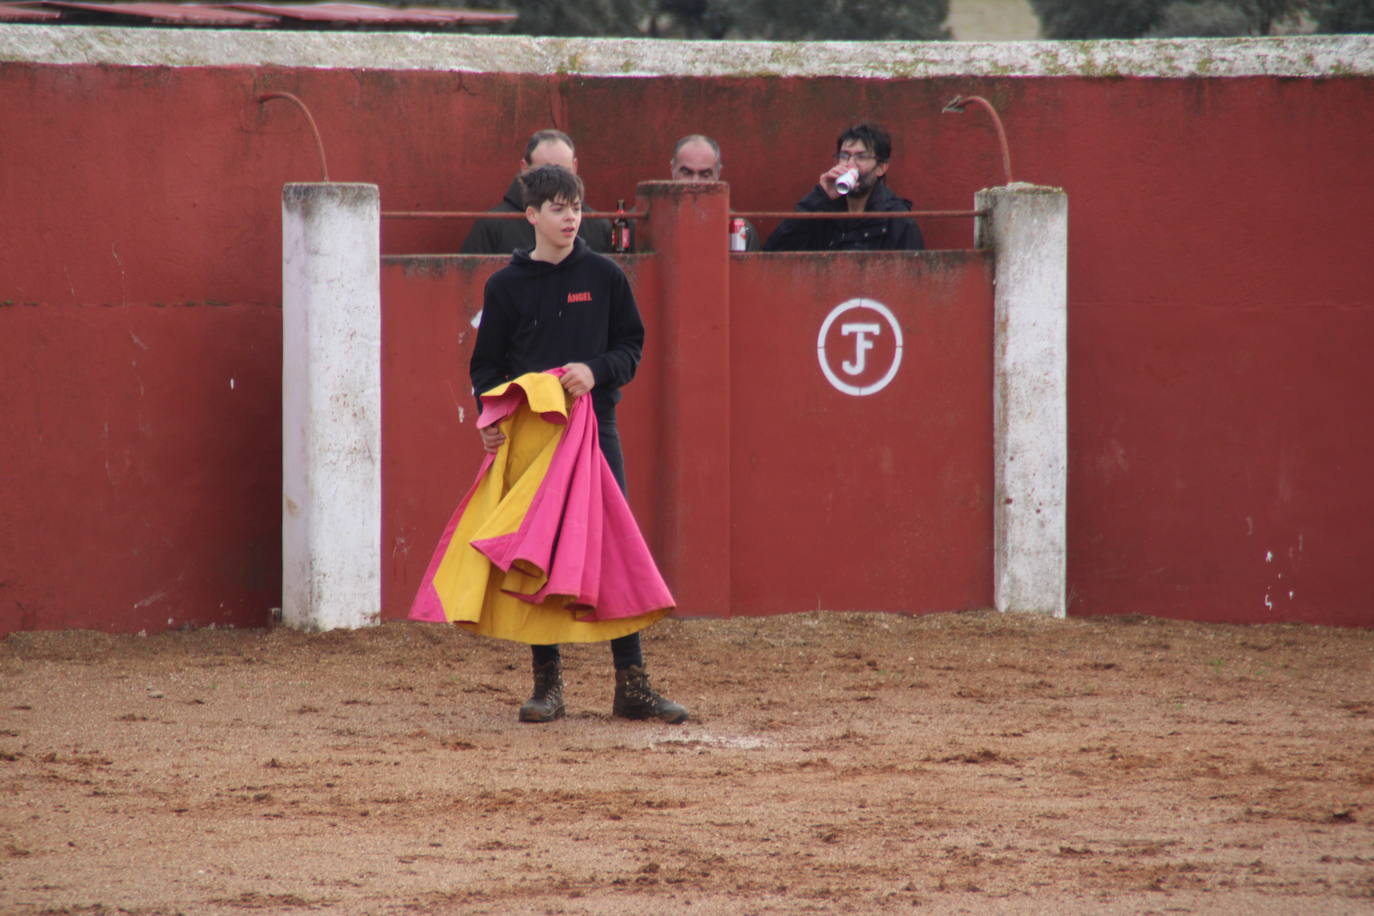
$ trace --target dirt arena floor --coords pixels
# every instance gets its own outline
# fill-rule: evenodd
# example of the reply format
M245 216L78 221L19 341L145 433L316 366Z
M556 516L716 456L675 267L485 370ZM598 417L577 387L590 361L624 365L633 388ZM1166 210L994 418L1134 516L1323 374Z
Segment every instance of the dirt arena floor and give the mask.
M611 719L609 654L603 645L568 649L569 718L549 725L518 725L514 715L529 683L526 650L435 625L392 623L362 632L186 631L143 638L79 632L11 634L0 646L0 912L7 914L461 914L1124 913L1371 914L1374 904L1374 632L1285 625L1234 627L1131 618L1056 620L982 612L915 617L814 613L766 619L666 620L645 634L655 684L693 710L685 726Z

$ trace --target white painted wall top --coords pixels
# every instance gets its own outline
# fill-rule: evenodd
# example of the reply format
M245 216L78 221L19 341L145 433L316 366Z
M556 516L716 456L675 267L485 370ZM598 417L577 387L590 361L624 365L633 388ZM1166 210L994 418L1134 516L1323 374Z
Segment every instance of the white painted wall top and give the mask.
M572 74L605 77L698 76L854 77L859 78L1006 77L1363 77L1374 76L1374 35L1048 42L729 42L634 39L578 39L438 34L126 28L0 24L0 62L137 66L271 66L317 68L462 71L490 73Z

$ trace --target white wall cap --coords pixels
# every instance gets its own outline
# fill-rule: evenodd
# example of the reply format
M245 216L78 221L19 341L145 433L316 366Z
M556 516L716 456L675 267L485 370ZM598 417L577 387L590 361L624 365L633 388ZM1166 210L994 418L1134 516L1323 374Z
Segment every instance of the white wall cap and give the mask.
M564 38L401 32L392 33L134 28L0 24L0 62L207 67L252 66L557 74L611 77L685 76L774 77L831 76L886 79L945 77L1374 77L1374 35L1332 35L1253 38L1003 42L782 42Z

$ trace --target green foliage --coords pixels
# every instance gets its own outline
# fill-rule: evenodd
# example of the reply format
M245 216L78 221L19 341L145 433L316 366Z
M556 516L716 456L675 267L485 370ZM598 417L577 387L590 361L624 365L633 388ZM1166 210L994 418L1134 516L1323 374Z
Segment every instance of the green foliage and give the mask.
M1315 23L1319 32L1351 32L1374 31L1374 0L1029 0L1041 24L1042 35L1051 39L1081 39L1186 36L1270 35L1281 24L1305 16Z
M948 0L689 0L510 0L491 2L480 1L463 4L476 8L502 8L519 12L519 19L512 31L522 34L573 36L635 36L720 39L825 40L938 40L950 37L944 25L949 6Z
M1312 5L1312 0L1243 0L1243 2L1228 4L1237 8L1249 17L1252 33L1259 35L1270 35L1279 21L1302 14ZM1233 34L1245 34L1241 32Z
M1164 7L1158 21L1147 34L1151 37L1220 37L1250 34L1253 24L1251 17L1244 11L1236 8L1236 4L1215 0L1204 0L1204 2L1173 2Z
M694 39L702 38L719 39L727 37L734 20L729 4L718 0L658 0L657 13L651 20L651 34L656 37L667 36Z
M948 0L813 0L804 4L792 0L716 0L716 4L734 11L733 25L738 37L788 41L809 40L940 40L950 37L944 24L949 8Z
M661 37L696 39L849 40L941 40L949 37L945 24L950 0L630 0L429 0L439 5L512 10L520 14L519 22L505 31L535 35ZM1047 39L1073 39L1248 35L1271 35L1280 24L1303 16L1322 33L1374 32L1374 0L1029 0Z
M1374 32L1374 0L1315 0L1311 11L1316 23L1318 31L1324 33L1339 33Z
M1157 23L1167 0L1030 0L1030 5L1040 21L1042 36L1051 39L1132 38L1142 36Z

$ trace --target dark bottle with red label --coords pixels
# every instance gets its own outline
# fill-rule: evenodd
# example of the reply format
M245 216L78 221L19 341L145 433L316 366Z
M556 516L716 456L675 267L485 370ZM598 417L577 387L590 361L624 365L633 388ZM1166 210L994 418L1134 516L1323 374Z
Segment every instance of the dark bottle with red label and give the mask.
M619 253L627 253L633 251L634 245L634 233L632 221L626 215L624 207L625 201L621 198L617 203L616 217L612 222L612 251Z

